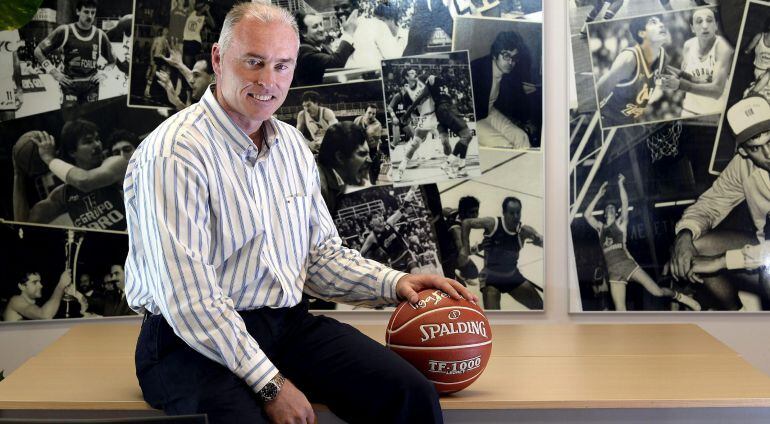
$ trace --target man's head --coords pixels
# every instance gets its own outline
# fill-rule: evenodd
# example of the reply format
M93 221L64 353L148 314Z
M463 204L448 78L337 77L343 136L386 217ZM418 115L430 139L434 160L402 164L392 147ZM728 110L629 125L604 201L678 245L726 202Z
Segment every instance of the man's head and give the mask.
M123 266L119 264L115 264L110 267L108 275L108 281L114 284L114 285L124 291L125 285L125 275Z
M770 104L762 97L749 97L738 102L727 111L727 120L734 134L738 153L743 157L750 160L758 167L770 172Z
M324 135L318 155L318 162L325 167L335 170L346 184L353 185L363 185L368 177L371 164L368 146L364 129L346 121L337 123L329 127Z
M368 103L364 115L364 119L366 123L373 123L376 119L376 114L378 109L376 104L372 103Z
M90 274L86 273L82 273L79 278L79 282L77 285L79 291L83 292L87 292L93 288L93 282Z
M38 272L24 272L17 280L17 286L22 296L33 300L42 297L42 286L41 277Z
M405 79L407 83L412 84L417 81L417 78L418 74L416 69L412 68L407 68L403 70L402 75L404 79Z
M520 200L518 198L510 196L505 198L502 204L503 216L504 221L509 225L513 224L517 224L520 222L522 205Z
M191 71L192 75L191 88L192 88L191 97L194 102L199 101L205 93L208 86L215 81L215 74L211 62L211 55L203 54L196 57L196 61Z
M99 128L93 123L83 119L77 119L65 123L62 129L60 137L61 149L62 156L69 162L73 163L80 168L91 169L98 167L103 162L103 154L101 141L99 137Z
M664 45L670 43L671 37L665 25L660 16L654 15L656 16L645 16L633 19L629 25L629 30L635 41L639 44L643 44L646 42L656 45Z
M131 131L121 129L113 132L108 138L107 143L110 156L122 156L127 161L129 161L138 144L138 137Z
M79 0L76 4L75 12L78 18L77 24L82 28L86 29L90 29L94 22L96 17L97 4L97 0Z
M304 92L301 98L301 104L306 113L310 114L311 116L315 116L319 111L320 98L320 94L315 91L310 90Z
M301 35L303 41L309 42L312 44L320 45L325 40L326 34L323 24L323 19L320 15L312 14L305 14L303 11L296 14L296 21L298 26L300 37Z
M386 221L382 213L377 212L372 215L370 222L370 226L375 233L380 233L385 229L385 225Z
M605 221L605 225L610 225L614 223L617 217L617 207L616 205L612 203L607 203L604 209Z
M461 219L476 218L479 216L479 212L480 202L476 197L472 196L465 196L460 199L458 205L458 217Z
M281 7L263 3L242 3L233 7L225 17L219 40L212 48L212 64L218 83L216 87L217 100L239 127L249 134L260 128L262 122L269 119L285 100L292 79L297 57L298 45L297 27L291 14Z
M206 13L209 9L210 7L207 0L198 0L196 2L195 0L195 5L194 9L197 14L202 14Z
M520 35L513 31L499 32L490 49L490 54L496 66L504 73L509 73L516 66L517 60L517 56L525 51L525 45Z
M696 37L707 39L711 39L715 37L717 32L717 19L714 10L706 8L704 9L699 9L694 12L692 16L691 29Z

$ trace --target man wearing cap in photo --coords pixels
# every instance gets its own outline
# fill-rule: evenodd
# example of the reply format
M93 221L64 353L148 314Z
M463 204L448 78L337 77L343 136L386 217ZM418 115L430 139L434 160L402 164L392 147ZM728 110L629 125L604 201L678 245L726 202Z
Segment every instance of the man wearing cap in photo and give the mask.
M738 289L752 291L760 296L763 311L770 309L770 289L754 270L762 266L770 249L766 249L760 242L765 240L765 228L770 207L770 114L770 105L763 97L751 97L739 101L727 111L727 120L735 136L737 153L708 190L703 193L694 204L687 208L675 226L676 236L669 266L671 273L676 279L704 283L707 291L713 297L718 309L741 310L743 306L738 296ZM756 232L715 229L728 214L745 199L747 204Z

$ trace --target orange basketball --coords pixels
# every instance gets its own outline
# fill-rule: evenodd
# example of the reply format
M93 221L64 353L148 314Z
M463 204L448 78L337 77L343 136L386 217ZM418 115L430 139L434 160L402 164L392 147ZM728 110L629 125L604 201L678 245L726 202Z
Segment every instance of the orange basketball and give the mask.
M442 291L432 289L419 292L419 302L414 305L404 302L395 310L388 324L386 335L386 343L388 347L412 364L434 383L438 392L443 394L455 392L464 389L479 377L485 368L490 357L492 346L491 326L479 306L467 300L455 300Z

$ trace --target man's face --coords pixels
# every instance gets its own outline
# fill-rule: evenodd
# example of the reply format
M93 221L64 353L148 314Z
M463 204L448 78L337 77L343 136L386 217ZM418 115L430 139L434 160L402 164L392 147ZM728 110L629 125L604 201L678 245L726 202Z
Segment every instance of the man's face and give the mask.
M520 221L521 215L521 205L517 202L511 201L507 203L505 209L503 213L504 220L509 224L516 224Z
M475 207L470 209L467 211L467 217L465 218L477 218L479 215L479 207Z
M199 101L204 94L207 88L212 81L212 75L207 72L207 64L205 60L198 60L195 64L192 70L192 91L191 96L194 101Z
M89 29L94 22L96 13L96 8L90 7L83 7L76 11L78 18L78 23L82 28Z
M693 15L691 28L696 37L705 38L711 38L716 35L717 25L713 11L709 9L703 9L701 10L697 10Z
M512 50L502 50L495 59L495 63L498 68L505 74L510 73L516 65L517 61L518 52L517 48Z
M383 231L385 226L385 221L383 216L379 214L377 214L372 217L370 224L372 228L375 232L379 233Z
M323 25L323 20L321 16L315 15L305 15L304 22L307 28L303 36L307 40L317 44L321 44L324 40L326 35Z
M253 18L245 18L234 26L232 40L226 51L222 52L220 44L215 43L212 52L212 63L217 79L217 96L223 107L241 128L254 132L262 122L269 119L284 101L293 77L298 51L298 40L293 29L286 24L278 22L262 23Z
M657 17L651 17L647 22L645 28L645 38L651 42L651 43L663 45L667 44L671 42L671 37L664 23Z
M110 156L116 156L120 155L127 161L129 161L131 157L135 150L135 148L130 142L126 141L118 141L113 144L110 150Z
M368 123L373 123L376 117L376 110L375 108L367 107L366 111L364 115L365 117L365 121Z
M102 145L98 133L92 133L81 136L78 140L77 146L74 152L69 152L75 161L77 166L87 169L92 169L99 166L103 160L103 154Z
M617 211L616 205L610 204L605 207L605 223L606 225L610 225L614 223L616 219Z
M342 161L339 168L337 171L345 183L351 185L363 185L369 176L369 169L371 165L371 160L369 154L368 144L364 142L353 151L350 157Z
M748 140L741 145L738 150L741 155L751 160L756 166L769 172L770 172L770 131L766 131L753 138Z
M411 69L407 71L406 76L406 81L411 84L415 82L417 78L417 71L413 69Z
M92 282L91 277L89 274L82 274L79 279L79 289L85 292L86 291L90 290L92 286Z
M37 299L42 297L42 285L41 278L39 274L30 274L27 279L24 283L18 284L22 294L31 299Z
M305 112L310 115L313 116L317 114L319 110L319 106L316 102L309 100L307 100L302 102L302 106Z
M110 269L110 280L119 283L123 283L124 281L124 271L122 266L118 265L112 265Z

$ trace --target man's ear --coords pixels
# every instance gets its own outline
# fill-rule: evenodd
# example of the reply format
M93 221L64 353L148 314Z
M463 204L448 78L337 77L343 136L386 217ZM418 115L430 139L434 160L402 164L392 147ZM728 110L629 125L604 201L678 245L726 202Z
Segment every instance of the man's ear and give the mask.
M744 158L748 158L748 154L744 148L739 146L736 150L739 155Z
M221 54L222 50L221 49L221 45L218 43L214 43L212 47L211 55L212 53L211 61L212 67L214 71L215 75L215 81L217 76L221 75L221 59L222 61Z

